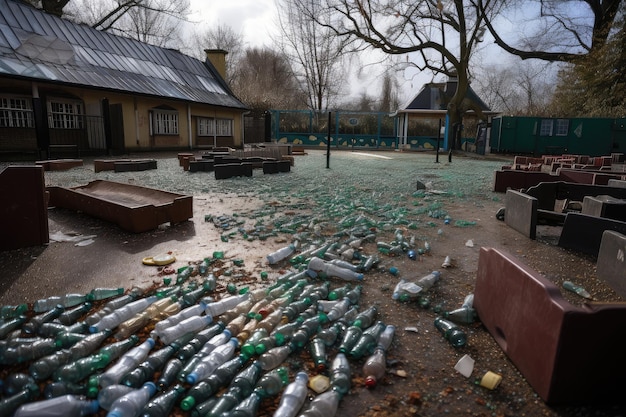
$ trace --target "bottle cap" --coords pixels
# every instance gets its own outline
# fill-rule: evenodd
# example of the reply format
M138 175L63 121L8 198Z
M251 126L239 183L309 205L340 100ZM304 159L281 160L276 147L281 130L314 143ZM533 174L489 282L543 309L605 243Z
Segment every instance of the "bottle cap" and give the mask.
M182 400L180 404L180 408L186 411L190 410L194 407L196 402L194 397L192 396L187 396Z
M188 383L194 385L196 382L198 377L197 373L193 372L188 375L187 374L186 380Z
M376 386L377 382L376 378L373 376L367 376L365 380L365 386L368 388L373 388Z

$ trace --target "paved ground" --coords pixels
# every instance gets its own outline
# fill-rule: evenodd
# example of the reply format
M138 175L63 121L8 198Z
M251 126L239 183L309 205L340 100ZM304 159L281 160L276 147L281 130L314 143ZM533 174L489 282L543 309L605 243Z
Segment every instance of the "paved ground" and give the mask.
M270 282L289 266L268 267L264 255L298 238L304 243L325 241L337 232L348 230L359 215L369 219L377 241L392 241L396 232L415 239L417 248L429 243L432 250L415 262L406 257L389 257L380 254L381 268L366 274L361 306L378 305L381 320L398 328L396 339L389 355L391 372L375 391L364 389L359 362L353 363L353 389L342 401L338 416L382 415L569 416L579 415L610 416L624 415L618 406L548 407L538 397L479 322L465 328L470 342L464 349L452 349L432 325L439 309L453 309L472 291L480 246L493 246L509 251L557 284L567 279L583 283L601 301L620 299L595 278L595 261L555 247L558 228L540 227L537 242L525 238L495 218L495 211L503 205L503 196L491 192L493 170L506 163L506 159L454 155L452 164L442 157L437 165L434 154L420 153L332 151L329 170L324 152L312 149L307 156L298 156L290 174L264 175L256 170L253 177L216 181L211 173L188 173L179 168L175 154L149 155L158 159L158 170L127 173L93 172L93 161L85 160L85 166L64 172L45 173L47 185L80 186L94 179L106 179L194 195L194 216L192 221L137 235L124 232L115 226L83 214L57 208L49 209L50 233L95 235L93 244L79 247L72 242L52 242L48 246L0 253L3 271L0 281L0 304L13 304L66 293L84 293L96 287L123 287L161 285L163 275L158 268L141 265L142 258L170 252L177 257L175 268L198 261L218 250L225 252L227 260L244 259L244 266L229 277L220 270L222 285L231 282L255 286L268 285L260 279L260 271L270 272ZM445 256L452 256L454 268L442 270L442 279L431 291L431 308L423 309L414 304L401 304L391 300L391 290L399 278L387 272L394 265L402 277L415 278L440 268ZM468 380L453 370L455 362L466 353L476 359L475 373ZM503 375L503 383L493 392L475 384L475 380L489 370ZM242 224L226 231L205 220L222 215ZM309 366L306 355L290 360L293 369ZM363 244L362 253L377 254L375 242ZM274 405L265 401L259 415L270 415ZM428 185L428 193L416 192L416 180ZM298 223L296 235L284 232L289 224ZM565 294L572 303L583 303L577 296ZM445 213L453 219L449 226L443 223ZM470 222L470 226L455 226L456 221ZM243 238L241 230L247 230L248 239Z

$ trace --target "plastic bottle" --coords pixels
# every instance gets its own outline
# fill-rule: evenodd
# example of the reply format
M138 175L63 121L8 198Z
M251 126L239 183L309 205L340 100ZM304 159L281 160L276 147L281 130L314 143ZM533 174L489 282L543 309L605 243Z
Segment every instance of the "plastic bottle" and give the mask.
M45 417L50 416L79 417L94 414L99 410L98 402L94 400L86 400L79 396L69 395L62 396L40 401L25 404L19 407L12 416L15 417Z
M35 384L29 384L20 391L10 396L6 396L0 400L0 415L5 416L12 416L14 411L23 404L31 401L36 398L39 394L39 387Z
M593 299L591 295L582 287L574 284L573 282L569 281L564 281L562 285L563 285L563 288L567 289L567 290L577 294L582 297L588 299Z
M363 330L359 327L352 325L344 332L343 337L338 349L342 353L348 353L356 344L360 338L363 332Z
M192 417L202 417L209 416L212 410L215 406L220 397L214 396L202 402L192 409L190 415Z
M443 316L446 319L452 321L456 323L467 324L471 324L476 320L477 314L473 306L473 294L469 294L469 295L465 297L464 301L461 307L457 309L444 313Z
M212 316L192 316L171 327L166 328L159 332L158 331L158 336L162 343L168 344L184 334L188 332L196 332L208 326L212 321Z
M99 380L101 386L104 387L110 385L119 383L124 375L133 369L146 358L150 350L154 347L155 341L151 338L149 338L140 345L135 347L123 355L108 369L103 373Z
M114 361L138 343L139 339L137 335L131 335L126 339L116 342L107 345L98 350L98 354L107 354L112 362Z
M58 350L58 344L55 339L49 338L37 340L31 343L24 343L9 347L0 355L1 357L0 363L7 364L22 363L28 361L36 360L42 357L53 353Z
M266 398L278 394L288 382L288 372L286 368L280 367L269 372L262 376L254 390L261 398Z
M44 398L48 399L70 394L73 395L83 396L87 396L90 392L89 386L84 384L77 384L63 381L59 381L50 383L45 386L43 394Z
M131 318L136 314L146 309L150 305L158 300L158 296L152 296L140 299L129 303L115 310L103 317L96 323L90 326L90 332L93 333L107 329L113 329L123 322Z
M392 294L392 299L395 300L404 302L412 300L416 298L418 294L422 291L422 287L421 287L416 283L408 281L403 278L396 284Z
M261 402L261 398L256 392L252 392L250 395L245 398L237 405L230 411L222 414L225 417L256 417L258 412L259 407Z
M283 346L275 347L269 350L261 355L258 360L263 370L268 371L277 367L284 362L291 353L293 349L291 345L285 345Z
M117 332L115 336L117 340L125 338L135 333L147 325L152 320L161 317L173 308L174 310L178 311L180 307L180 303L176 303L176 297L166 297L166 298L155 301L143 311L124 321L117 326Z
M395 326L391 325L387 325L384 330L381 334L378 339L378 344L377 348L381 348L386 351L388 350L393 340L395 333Z
M49 297L45 299L40 299L34 302L33 307L33 311L37 313L41 313L52 309L59 304L65 308L72 307L85 302L88 301L86 295L78 294L66 294L62 296L55 296Z
M139 388L143 384L153 377L156 372L163 368L170 357L174 354L175 350L172 346L166 346L152 353L141 363L134 369L124 376L121 381L124 384L135 388Z
M326 344L322 339L318 337L314 337L309 343L309 352L318 372L323 372L326 368Z
M269 265L274 265L278 263L282 260L292 255L295 251L295 245L291 244L267 255L267 260Z
M200 303L186 308L182 310L176 314L169 317L156 323L154 327L154 333L158 334L162 331L177 324L186 319L194 316L198 316L202 314L206 307L206 305L204 302L200 302Z
M150 382L146 382L140 389L136 389L124 395L113 402L107 415L107 417L133 417L138 416L141 411L146 405L150 399L156 392L156 387L154 383Z
M183 368L183 363L180 359L176 358L172 358L167 362L156 383L158 391L161 391L171 385L176 379L178 374Z
M335 416L342 396L342 394L335 390L329 390L318 395L311 401L303 412L298 416L303 417L328 417Z
M352 270L328 263L317 257L314 257L309 261L308 268L310 271L314 271L318 275L324 275L330 277L336 277L342 279L346 281L359 281L363 279L363 274L356 272Z
M68 348L70 355L70 360L76 360L80 358L84 357L92 353L101 346L104 341L111 335L111 331L107 329L105 330L90 334L80 341Z
M124 294L124 288L95 288L90 291L87 295L88 301L97 301L118 296Z
M208 303L205 310L205 314L214 317L218 316L242 302L249 298L249 294L247 292L246 294L238 295L225 298L215 302Z
M439 279L440 277L440 272L438 271L434 271L422 277L417 281L417 284L422 288L422 292L428 291Z
M76 322L81 317L89 311L92 307L92 302L85 302L78 306L69 310L66 310L57 317L54 321L58 321L60 323L64 325L70 325Z
M137 299L138 294L134 293L130 293L113 299L107 302L101 309L97 311L85 318L85 321L90 325L97 323L101 318L115 310L122 307L127 304Z
M58 368L53 374L53 379L56 381L63 381L75 383L86 378L97 370L102 369L108 365L110 361L109 355L104 354L95 354L77 360Z
M335 321L344 315L350 306L351 302L349 298L345 297L343 299L333 306L330 310L327 315L328 320L332 322Z
M379 337L385 329L386 325L382 321L378 321L378 322L363 331L363 333L353 348L349 352L349 356L354 359L358 359L362 357L367 354L372 353L374 348L375 348Z
M363 366L363 374L365 377L365 385L367 388L371 388L375 387L378 381L385 375L386 369L386 357L384 349L380 348L377 348L372 355L368 357Z
M257 328L241 347L240 354L247 358L252 357L255 353L255 347L262 338L268 337L269 333L265 328Z
M330 381L332 388L342 394L346 394L350 389L351 383L351 371L349 362L345 355L340 352L335 357L331 364L330 373Z
M98 392L97 399L100 407L106 410L110 410L113 403L119 398L135 390L135 388L124 385L118 384L114 384L106 387L102 389Z
M306 399L308 392L307 384L308 382L308 373L301 371L296 374L295 380L287 386L282 394L278 407L272 416L277 417L295 417L302 407Z
M254 389L260 377L262 372L261 365L257 360L252 363L236 375L232 380L229 385L229 389L235 388L235 387L241 390L242 395L245 396L249 395Z
M244 399L244 395L242 394L241 390L235 387L236 388L230 388L224 393L219 397L215 404L212 408L209 413L206 414L207 417L213 417L224 416L227 412L231 410Z
M215 350L219 346L223 345L231 339L231 332L225 328L223 332L214 336L204 344L202 348L190 359L184 364L183 369L178 373L178 378L181 382L186 380L187 377L205 357Z
M443 334L445 339L454 347L461 347L465 345L467 339L466 335L457 325L450 321L444 319L440 317L437 317L434 322L436 328Z
M6 320L0 324L0 339L4 339L8 334L22 325L26 321L27 317L25 316L19 316L14 318Z
M28 305L25 303L21 304L15 305L5 305L0 307L0 319L4 320L6 319L15 318L19 316L24 314L28 309Z
M177 357L182 361L186 361L198 352L204 345L208 341L213 337L223 331L224 327L223 323L218 322L196 333L192 339L188 343L181 347L177 353Z
M217 319L225 323L227 323L238 317L242 315L246 315L250 310L255 303L251 299L247 299L234 307L228 310L219 316Z
M35 380L27 373L12 373L5 378L4 383L2 387L2 391L3 395L7 396L11 396L21 391L29 385L34 384Z
M341 327L338 323L336 323L320 331L315 337L316 338L321 340L325 345L325 346L329 347L333 346L336 342L340 333Z
M233 356L234 352L238 345L237 339L231 338L226 344L219 346L209 354L201 359L203 360L196 366L193 372L188 375L186 379L188 383L193 384L207 378L212 373L222 364L228 360Z
M149 401L145 406L139 415L141 417L160 417L169 416L177 400L184 394L185 390L180 384L175 385L167 391Z
M33 317L28 321L22 325L22 329L25 333L30 334L36 333L39 328L43 323L51 321L58 317L65 311L65 307L61 304L57 304L51 309L43 313Z

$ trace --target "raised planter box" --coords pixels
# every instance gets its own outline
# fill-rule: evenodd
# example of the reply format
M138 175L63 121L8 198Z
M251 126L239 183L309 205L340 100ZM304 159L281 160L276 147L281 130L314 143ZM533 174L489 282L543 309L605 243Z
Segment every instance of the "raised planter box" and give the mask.
M47 187L50 194L49 205L85 212L90 215L116 224L123 229L135 233L139 233L155 229L161 224L166 223L176 224L187 220L193 216L193 206L192 197L188 196L134 185L101 180L97 180L86 185L72 188L56 187Z

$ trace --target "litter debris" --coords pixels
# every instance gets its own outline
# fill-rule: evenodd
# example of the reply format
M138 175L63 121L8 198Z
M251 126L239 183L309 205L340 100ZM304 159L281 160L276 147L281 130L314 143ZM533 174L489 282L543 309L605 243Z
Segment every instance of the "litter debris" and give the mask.
M50 234L49 239L55 242L73 242L77 243L86 240L92 240L89 244L93 242L93 238L98 237L95 235L84 235L74 232L70 232L66 233L59 231L54 233ZM79 246L85 246L84 244Z
M473 371L475 360L466 354L458 361L454 367L459 373L469 379Z
M160 266L167 265L173 263L177 259L173 255L169 254L165 254L152 257L146 257L142 259L142 264L150 266Z
M443 263L442 262L442 267L444 268L448 268L452 266L452 262L450 256L446 256Z
M500 384L502 380L502 376L493 372L489 371L485 373L485 374L481 379L480 384L481 386L491 390L496 389Z
M465 244L465 246L470 247L474 247L474 243L473 240L469 239L471 240L468 240Z
M407 331L415 333L418 333L418 331L417 327L405 327L404 330Z

